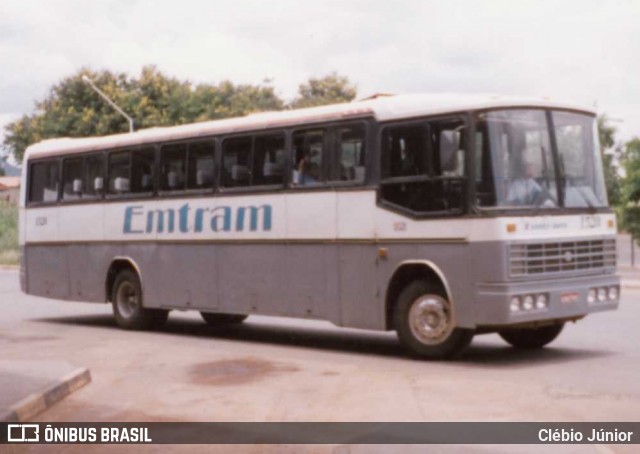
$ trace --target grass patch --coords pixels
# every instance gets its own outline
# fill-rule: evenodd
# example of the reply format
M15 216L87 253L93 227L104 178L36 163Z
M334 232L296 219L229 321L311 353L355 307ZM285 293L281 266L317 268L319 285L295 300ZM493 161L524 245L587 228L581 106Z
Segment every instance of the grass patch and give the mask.
M19 261L18 228L18 207L3 201L0 204L0 265L17 265Z

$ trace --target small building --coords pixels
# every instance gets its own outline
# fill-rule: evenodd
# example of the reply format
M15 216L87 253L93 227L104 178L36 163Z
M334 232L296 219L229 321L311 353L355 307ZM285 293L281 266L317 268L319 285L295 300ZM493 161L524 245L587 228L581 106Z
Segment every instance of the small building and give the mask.
M0 177L0 201L4 201L8 202L12 204L17 204L19 199L21 177Z

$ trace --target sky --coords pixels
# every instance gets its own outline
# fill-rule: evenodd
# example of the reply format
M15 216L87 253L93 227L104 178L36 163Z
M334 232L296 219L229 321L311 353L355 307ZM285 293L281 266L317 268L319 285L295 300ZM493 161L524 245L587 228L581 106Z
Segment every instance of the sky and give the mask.
M33 112L35 101L43 98L53 84L83 67L138 73L144 65L153 64L166 74L195 82L215 83L227 79L240 83L258 84L270 78L279 96L292 99L300 82L335 71L356 83L361 97L380 92L402 93L425 92L480 93L544 97L594 107L611 118L622 142L640 133L640 0L470 1L347 0L335 1L239 0L229 1L91 0L1 0L0 5L0 128L23 114Z

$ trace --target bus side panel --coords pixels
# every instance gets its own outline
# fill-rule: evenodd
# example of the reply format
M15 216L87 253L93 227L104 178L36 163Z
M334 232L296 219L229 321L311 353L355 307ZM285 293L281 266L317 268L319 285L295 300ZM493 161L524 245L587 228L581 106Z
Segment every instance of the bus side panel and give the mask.
M197 267L196 260L191 261L189 256L195 252L196 246L180 246L173 244L156 244L148 242L117 245L111 249L109 255L112 260L118 257L125 258L132 261L139 272L145 307L163 307L186 308L191 299L189 293L188 277L196 273L199 277L202 269ZM207 281L202 278L196 288L201 289Z
M339 320L337 264L338 257L337 244L316 244L286 245L286 275L280 277L283 284L283 294L287 301L286 314L294 317L326 319L334 322Z
M34 207L26 211L24 223L25 239L25 247L24 251L27 274L27 287L29 294L67 300L69 293L67 257L66 246L58 244L58 227L59 211L56 206L49 207Z
M67 265L69 273L69 294L68 299L76 301L99 302L105 302L105 284L106 272L108 265L108 259L111 247L98 244L73 244L66 246Z
M225 312L278 314L286 315L285 278L285 246L281 244L231 244L216 246L218 253L218 274L221 303L221 309Z
M339 259L339 250L336 244L302 244L288 245L284 243L266 244L237 244L204 243L200 244L151 244L126 246L120 251L113 250L110 254L130 257L140 268L146 307L155 307L206 310L222 312L289 316L330 320L336 324L340 324L339 266L335 266ZM354 256L353 264L360 258Z
M377 249L374 245L354 244L340 244L339 272L340 286L341 320L340 325L368 329L382 329L384 323L381 312L377 309L380 305L379 289L377 283L377 269L376 259Z
M64 300L69 298L70 294L69 289L67 251L67 247L63 245L48 245L27 245L24 250L25 256L26 266L28 270L27 277L27 286L29 294Z

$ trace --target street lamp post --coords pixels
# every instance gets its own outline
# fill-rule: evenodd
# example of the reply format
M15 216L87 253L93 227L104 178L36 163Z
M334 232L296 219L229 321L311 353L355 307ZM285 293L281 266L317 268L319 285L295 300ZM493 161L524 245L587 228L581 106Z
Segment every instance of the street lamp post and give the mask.
M130 133L133 133L135 130L135 126L134 119L125 112L103 92L99 89L87 75L83 75L82 80L86 83L95 91L110 105L119 113L127 119L129 126Z

